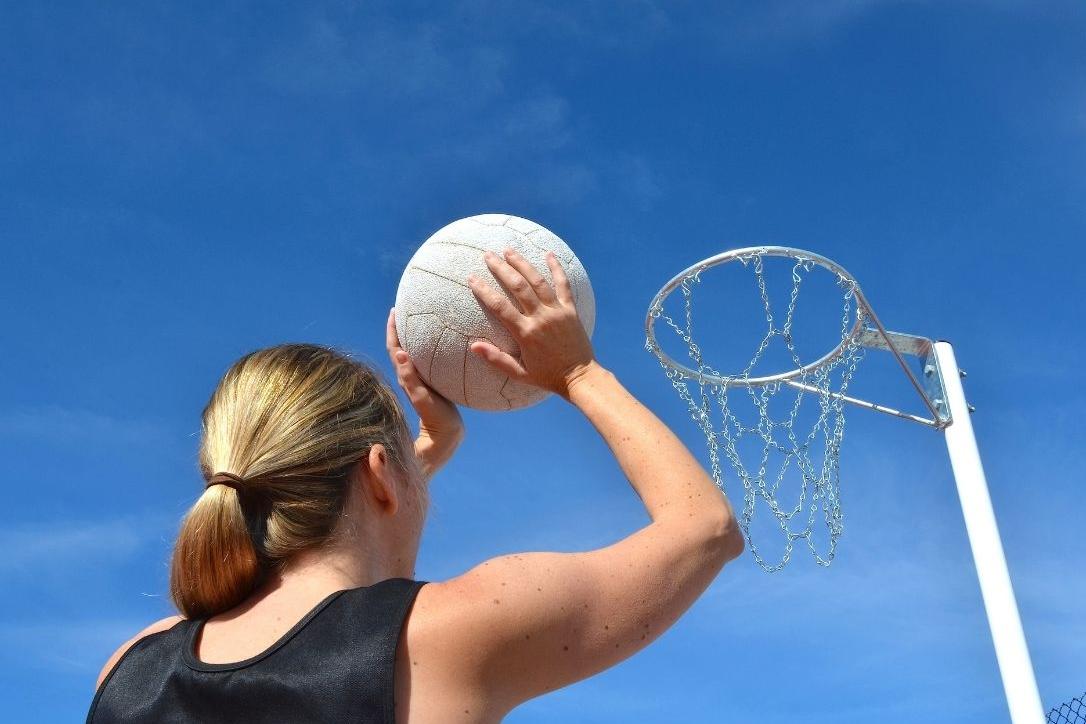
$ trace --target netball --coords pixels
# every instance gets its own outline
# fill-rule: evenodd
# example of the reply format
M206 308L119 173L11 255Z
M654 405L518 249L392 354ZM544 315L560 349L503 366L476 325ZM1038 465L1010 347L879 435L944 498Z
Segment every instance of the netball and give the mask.
M472 273L499 291L503 290L483 260L487 250L500 255L505 247L517 250L553 285L546 259L547 252L554 252L568 277L578 314L590 338L595 327L595 299L587 272L569 246L554 233L535 222L518 216L492 213L463 218L446 225L429 237L411 258L399 282L395 306L396 328L400 343L427 384L454 403L482 410L498 411L529 407L551 394L545 390L512 380L470 351L469 346L474 340L485 340L516 357L519 347L500 322L477 301L466 281Z

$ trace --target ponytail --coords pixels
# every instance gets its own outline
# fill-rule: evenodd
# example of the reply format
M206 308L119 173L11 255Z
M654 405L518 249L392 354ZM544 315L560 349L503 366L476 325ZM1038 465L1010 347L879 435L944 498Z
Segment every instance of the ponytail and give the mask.
M260 583L266 572L258 554L243 512L240 491L221 485L208 487L183 520L175 547L170 579L171 596L179 610L186 618L204 618L232 607L247 597Z
M331 538L344 511L352 472L374 444L382 444L394 466L402 472L408 491L425 507L429 502L407 424L395 394L371 367L329 348L311 344L286 344L253 352L236 362L223 377L203 411L200 467L209 485L182 521L171 562L170 595L181 614L188 618L206 618L239 605L276 570L281 570L295 553L322 545Z

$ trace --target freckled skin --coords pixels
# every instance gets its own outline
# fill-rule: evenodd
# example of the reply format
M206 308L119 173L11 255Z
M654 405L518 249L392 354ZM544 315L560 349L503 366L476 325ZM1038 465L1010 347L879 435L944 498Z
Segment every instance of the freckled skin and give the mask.
M612 545L581 553L526 553L495 558L450 581L423 587L413 612L420 618L419 635L411 642L425 648L417 687L410 693L426 712L424 724L446 721L433 703L447 701L445 712L460 710L478 724L497 724L505 713L523 702L598 673L637 653L675 622L701 594L726 563L742 551L729 527L734 518L729 505L710 477L675 435L627 392L612 374L596 366L583 374L564 396L586 415L607 442L652 519L652 523ZM534 338L520 349L541 350L538 333L550 319L534 320ZM431 680L420 676L431 668L430 653L436 659ZM535 316L524 307L520 314Z

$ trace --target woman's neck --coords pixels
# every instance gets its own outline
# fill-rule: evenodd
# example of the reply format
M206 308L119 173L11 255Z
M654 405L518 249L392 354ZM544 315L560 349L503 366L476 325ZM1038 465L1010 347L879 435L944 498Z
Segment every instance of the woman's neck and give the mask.
M402 565L402 557L394 555L378 546L353 546L324 548L298 553L289 562L282 572L275 573L269 582L274 589L322 592L330 593L334 591L370 585L392 577L411 577L413 573L413 561L407 566Z

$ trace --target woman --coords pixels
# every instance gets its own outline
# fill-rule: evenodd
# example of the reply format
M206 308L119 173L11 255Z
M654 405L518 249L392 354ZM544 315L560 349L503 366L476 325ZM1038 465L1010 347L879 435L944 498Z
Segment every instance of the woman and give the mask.
M172 561L171 595L181 614L152 624L122 646L104 666L88 722L265 722L340 721L433 723L496 722L522 702L604 671L648 645L684 613L743 546L730 505L679 439L595 360L561 265L549 254L553 288L522 256L506 249L503 257L487 254L487 265L512 300L476 278L468 281L477 299L504 324L521 348L519 360L482 341L471 344L471 350L510 377L551 390L581 410L603 436L648 512L652 522L613 545L579 554L538 552L496 557L447 582L425 582L412 579L427 504L427 480L447 461L463 436L456 407L423 384L397 340L392 313L387 324L388 349L400 383L420 418L420 434L413 444L395 394L367 366L318 345L284 345L254 352L238 361L223 377L204 411L200 463L207 485L182 524Z

